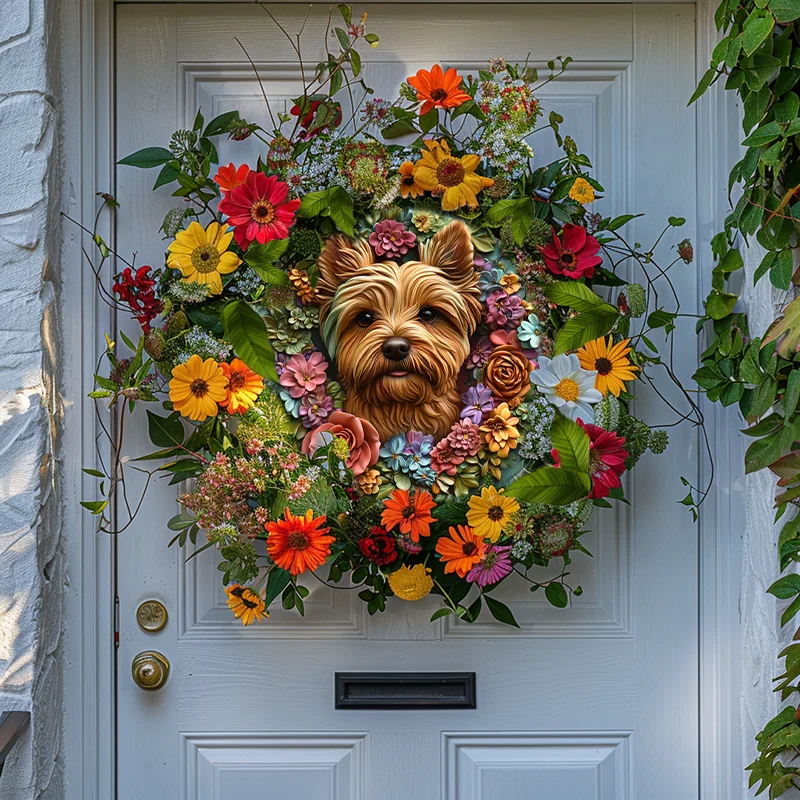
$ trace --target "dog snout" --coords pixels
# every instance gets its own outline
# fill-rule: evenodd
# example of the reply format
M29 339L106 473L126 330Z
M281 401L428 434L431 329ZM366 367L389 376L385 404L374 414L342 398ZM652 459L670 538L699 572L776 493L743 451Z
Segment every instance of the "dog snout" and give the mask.
M401 361L409 356L411 345L407 339L400 337L390 337L383 342L382 349L383 355L388 359L394 361Z

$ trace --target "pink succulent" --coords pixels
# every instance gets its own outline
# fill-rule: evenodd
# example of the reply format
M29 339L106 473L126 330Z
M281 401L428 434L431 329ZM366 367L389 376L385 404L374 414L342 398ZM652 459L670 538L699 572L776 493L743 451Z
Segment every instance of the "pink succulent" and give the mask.
M393 220L385 220L376 224L368 240L378 256L401 256L408 252L414 245L416 240L416 234L406 230L401 223Z
M297 354L288 359L280 375L280 385L287 389L292 397L296 399L315 392L321 386L327 381L326 371L328 364L321 353L315 351L307 357L302 354Z
M482 438L479 426L467 419L463 419L453 425L446 439L453 453L464 458L476 455L480 448L482 443Z

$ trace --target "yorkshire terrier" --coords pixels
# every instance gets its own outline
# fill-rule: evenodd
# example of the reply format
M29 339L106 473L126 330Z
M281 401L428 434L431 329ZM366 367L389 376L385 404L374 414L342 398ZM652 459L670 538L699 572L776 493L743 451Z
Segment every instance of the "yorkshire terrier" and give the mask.
M470 350L470 338L480 321L481 309L470 231L462 221L453 221L420 247L420 261L395 262L378 260L366 241L330 236L318 261L320 272L317 290L320 301L322 335L331 356L336 361L340 382L347 395L343 410L372 422L383 441L412 429L441 439L459 418L461 404L457 384L460 369Z

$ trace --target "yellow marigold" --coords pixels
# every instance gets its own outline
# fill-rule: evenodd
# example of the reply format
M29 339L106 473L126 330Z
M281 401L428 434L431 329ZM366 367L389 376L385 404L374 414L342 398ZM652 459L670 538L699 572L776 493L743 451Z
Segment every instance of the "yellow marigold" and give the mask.
M571 187L569 193L570 198L581 204L591 204L595 199L595 191L591 184L584 178L578 176Z
M240 258L228 249L233 239L233 231L229 231L228 226L213 221L204 229L200 223L194 221L184 230L179 232L168 248L167 266L174 269L180 269L184 282L195 282L208 285L211 294L220 294L222 290L221 275L233 272L242 263Z
M433 581L429 575L430 570L422 564L418 564L411 567L403 565L397 570L388 575L388 582L393 592L398 598L408 601L416 601L422 599L428 595L433 587Z
M424 194L424 190L418 183L416 177L416 167L411 161L405 161L400 165L399 170L400 181L399 190L402 197L405 198L409 197L414 198L420 197Z
M480 162L480 156L472 154L459 157L452 156L447 142L443 139L438 142L434 140L424 140L427 151L423 151L421 157L416 163L416 184L442 198L442 210L452 211L464 206L475 208L478 204L477 195L482 189L493 185L494 180L479 175L475 172Z
M264 599L250 587L235 584L226 588L227 604L236 617L246 626L259 621L264 617L269 617L269 613L265 609Z
M372 495L377 493L382 482L382 478L378 470L374 469L369 469L355 478L356 484L361 492L366 495Z
M303 305L309 305L316 304L317 298L316 289L310 283L308 273L304 270L293 268L288 271L289 280Z
M482 424L480 430L484 435L484 439L491 453L495 453L501 458L507 458L511 450L517 448L517 441L520 435L517 426L519 419L513 415L508 403L504 402L492 411Z
M630 362L628 355L631 351L629 346L630 339L625 339L614 345L611 335L608 340L604 337L588 342L576 352L583 369L598 372L595 381L595 388L605 396L610 392L617 398L625 388L625 381L636 379L636 373L640 368Z
M473 528L476 535L481 538L486 538L494 542L498 540L503 530L507 528L513 521L513 516L520 508L518 502L513 498L504 495L504 490L498 490L493 486L482 488L480 496L474 495L469 498L469 509L467 513L468 524Z
M175 409L183 416L196 421L202 421L211 416L216 416L219 409L218 404L226 400L228 382L220 365L212 357L203 361L199 355L193 354L187 362L177 365L172 371L172 379L169 383L169 395Z
M253 407L258 397L264 389L263 378L249 368L239 358L234 358L229 364L224 362L220 364L227 382L227 398L220 403L232 414L244 412Z

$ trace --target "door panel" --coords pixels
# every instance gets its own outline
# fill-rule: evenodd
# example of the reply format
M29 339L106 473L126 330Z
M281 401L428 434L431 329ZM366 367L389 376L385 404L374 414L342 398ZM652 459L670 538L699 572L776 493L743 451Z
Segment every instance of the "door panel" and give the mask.
M523 628L518 631L489 622L427 621L437 601L391 601L387 612L371 618L351 591L329 589L310 578L306 619L278 609L261 625L245 629L229 614L212 552L186 562L184 553L168 550L165 521L177 511L175 488L155 484L136 524L118 539L120 617L118 742L120 798L220 799L268 793L271 800L399 800L413 795L417 800L595 800L697 798L697 532L679 504L680 474L693 478L698 445L691 431L676 430L666 456L644 460L626 480L633 508L596 514L584 541L596 558L576 557L571 576L585 591L568 610L553 609L519 582L501 590ZM695 115L684 107L694 85L694 7L685 5L403 4L366 7L381 38L380 48L364 53L365 78L379 96L390 96L409 73L438 61L473 72L490 57L539 61L570 54L577 62L539 95L566 118L563 127L592 159L608 197L597 204L602 213L646 212L635 224L636 241L653 240L670 213L688 218L685 235L692 239L695 210ZM177 127L189 127L199 105L207 119L232 108L265 125L267 118L258 84L234 37L239 37L258 69L274 109L298 92L299 73L288 45L257 5L163 4L124 5L117 10L117 157L166 140ZM333 710L334 671L476 671L478 709L441 712ZM124 167L117 170L118 250L138 252L137 264L161 265L165 246L155 234L166 212L181 203L164 191L151 193L153 174ZM168 683L158 692L142 692L130 680L131 659L146 648L163 652L173 665ZM152 596L165 603L171 618L162 632L148 635L134 621L137 605ZM306 25L307 57L315 62L327 15L320 6ZM219 143L222 162L256 160L257 142ZM695 277L688 267L678 281L684 310L697 307ZM306 7L283 4L272 9L290 31L298 28ZM557 154L546 132L530 139L537 158L546 163ZM644 394L636 409L650 419L668 422L655 399ZM146 452L146 428L140 418L128 434L132 451ZM689 354L682 378L690 374L696 342L688 331L675 344Z

